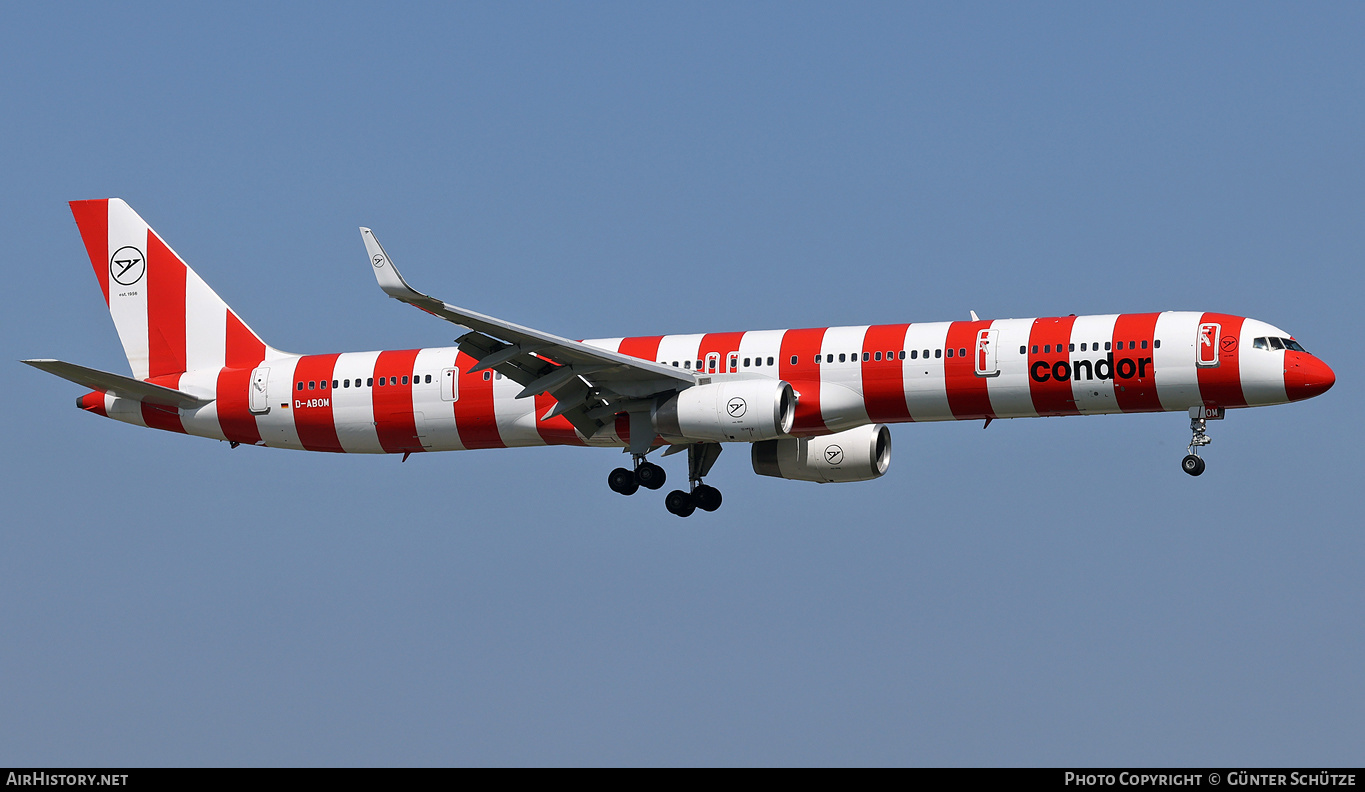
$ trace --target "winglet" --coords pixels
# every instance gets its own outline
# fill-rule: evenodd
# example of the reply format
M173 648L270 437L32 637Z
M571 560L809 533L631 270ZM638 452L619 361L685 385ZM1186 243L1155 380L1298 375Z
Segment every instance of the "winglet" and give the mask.
M446 308L444 303L412 288L397 269L370 229L365 227L359 227L378 283L382 290L391 297L414 306L434 315L441 316L440 310ZM461 337L474 331L456 322L451 322L462 331Z
M365 227L359 228L380 288L394 298L406 301L428 297L411 288L393 264L371 230Z
M979 317L974 310L969 311L972 321L980 321Z

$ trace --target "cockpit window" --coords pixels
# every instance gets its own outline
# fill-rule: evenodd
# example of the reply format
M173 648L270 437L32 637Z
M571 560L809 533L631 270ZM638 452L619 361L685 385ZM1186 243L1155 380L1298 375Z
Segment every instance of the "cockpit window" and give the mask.
M1284 346L1280 338L1271 337L1269 340L1272 349L1278 350L1282 350Z
M1286 349L1294 351L1306 353L1306 350L1297 342L1292 339L1287 338L1282 340Z
M1267 350L1269 349L1267 338L1263 337L1258 337L1254 339L1253 347L1256 349Z

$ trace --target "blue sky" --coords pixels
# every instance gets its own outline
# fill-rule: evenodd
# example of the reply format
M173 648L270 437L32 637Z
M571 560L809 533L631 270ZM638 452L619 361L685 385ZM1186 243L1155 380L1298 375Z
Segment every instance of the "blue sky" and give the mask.
M441 4L326 4L12 6L0 62L0 146L11 281L0 297L5 354L0 609L0 765L317 764L1358 764L1365 709L1362 560L1359 304L1365 244L1364 8L1357 4ZM130 427L73 410L78 388L14 362L48 356L120 372L127 367L65 201L112 196L126 198L270 344L297 353L447 345L450 327L387 299L375 288L356 227L370 225L415 286L457 304L572 337L996 317L1181 309L1246 314L1286 328L1337 370L1337 388L1310 403L1236 412L1210 428L1209 471L1196 481L1180 472L1188 419L1177 414L896 426L891 472L874 483L823 486L755 477L744 449L728 449L710 479L727 495L721 512L679 521L655 494L620 498L604 482L619 453L547 448L376 459L243 448Z

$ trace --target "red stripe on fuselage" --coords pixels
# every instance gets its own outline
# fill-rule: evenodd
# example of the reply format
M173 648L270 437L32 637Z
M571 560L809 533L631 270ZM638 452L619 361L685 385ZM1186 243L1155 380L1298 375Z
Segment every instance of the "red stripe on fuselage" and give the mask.
M154 377L182 373L186 370L186 265L149 229L147 237L146 287L149 363L149 376Z
M1036 412L1041 416L1078 414L1071 386L1069 346L1072 331L1076 316L1036 319L1031 327L1028 354L1028 373L1031 398ZM1056 373L1065 373L1065 379L1058 379Z
M148 427L175 432L186 433L177 408L154 405L144 402L140 404L142 417ZM177 390L179 389L180 372L172 375L148 378L148 382Z
M724 333L709 333L704 335L698 349L697 358L702 361L705 367L705 373L723 373L732 371L729 365L731 354L738 354L744 332L726 332ZM711 372L707 358L712 353L718 354L719 358L715 372Z
M462 352L457 355L456 364L459 380L459 398L454 403L454 416L461 443L468 449L495 448L506 447L497 426L493 390L493 372L489 370L472 373L466 373L478 363L473 357Z
M877 422L901 422L911 420L906 397L905 387L904 362L899 359L899 353L904 350L908 324L870 326L864 336L864 351L870 354L870 359L862 363L862 385L865 405L870 419ZM875 359L879 351L884 359L879 361Z
M73 201L69 203L74 218L99 282L106 304L110 303L109 284L108 215L108 199Z
M252 370L245 368L225 368L219 371L216 387L216 404L219 423L225 437L230 441L254 445L260 442L261 438L255 416L249 412L249 391L251 384Z
M405 385L403 379L413 376L415 363L419 350L381 351L376 361L374 369L374 385L371 389L373 412L377 435L382 448L389 453L424 451L417 434L413 407L411 379ZM462 384L458 405L463 402L466 394ZM383 376L385 385L379 384Z
M1156 325L1159 314L1155 313L1140 314L1121 314L1116 319L1112 341L1114 394L1117 405L1124 412L1141 412L1162 411L1157 389L1153 349Z
M663 336L652 336L650 337L641 337L625 338L620 342L618 353L650 361L657 362L657 353Z
M1220 313L1204 313L1199 323L1217 323L1221 325L1218 347L1219 366L1213 367L1197 367L1197 373L1201 398L1205 405L1225 408L1247 406L1241 384L1239 360L1240 348L1240 335L1244 318Z
M991 328L991 321L959 321L950 323L946 338L945 346L954 350L954 357L944 360L947 399L954 418L961 419L995 418L988 392L988 378L976 375L976 347L978 331Z
M821 367L814 362L815 355L820 353L826 328L786 330L783 335L779 360L779 377L792 385L799 395L792 434L816 434L826 430L820 407L820 385Z
M548 420L542 420L541 416L547 413L556 403L554 397L547 393L535 395L536 425L538 433L547 444L556 445L581 445L585 444L567 418L562 415L556 416Z
M305 450L316 451L343 452L334 421L332 379L339 354L303 356L299 359L294 370L292 414L299 439ZM303 384L303 390L298 390L298 382ZM317 383L317 388L309 388L312 383Z

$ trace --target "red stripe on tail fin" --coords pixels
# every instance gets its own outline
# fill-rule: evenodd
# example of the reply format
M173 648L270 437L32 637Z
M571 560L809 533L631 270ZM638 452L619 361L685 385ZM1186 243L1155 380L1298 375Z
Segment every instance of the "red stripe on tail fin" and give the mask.
M73 201L69 204L101 287L102 292L107 306L110 298L109 292L108 209L108 199Z
M146 277L149 372L151 378L186 372L186 266L150 228L147 235L147 279Z

